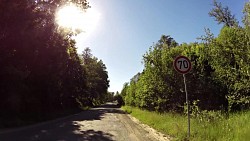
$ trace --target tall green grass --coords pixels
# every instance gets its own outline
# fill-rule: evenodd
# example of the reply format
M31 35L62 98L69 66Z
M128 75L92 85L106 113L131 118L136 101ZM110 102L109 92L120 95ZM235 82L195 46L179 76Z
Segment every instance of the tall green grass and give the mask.
M191 136L189 140L196 141L246 141L250 140L250 111L246 111L248 112L243 112L230 114L228 118L215 118L212 120L208 120L200 118L191 118ZM148 125L163 133L171 136L175 140L187 140L187 116L172 113L168 113L160 114L156 112L151 112L137 108L127 106L123 106L122 109L130 114L139 120L143 123ZM212 117L207 117L210 118Z

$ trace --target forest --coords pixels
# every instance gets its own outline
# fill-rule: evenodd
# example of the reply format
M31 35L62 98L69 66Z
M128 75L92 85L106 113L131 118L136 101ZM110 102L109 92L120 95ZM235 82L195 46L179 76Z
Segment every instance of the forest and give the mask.
M104 102L110 97L107 92L109 86L108 73L105 64L99 59L92 55L90 48L86 48L81 55L77 53L76 43L72 37L78 34L69 29L61 29L55 22L55 12L57 7L71 1L65 0L0 0L0 91L0 127L5 127L21 125L50 119L65 113L71 113L89 107L98 105ZM85 9L90 7L86 0L73 0L77 5Z
M196 109L196 111L220 111L224 113L249 110L250 106L250 64L250 3L247 2L243 10L244 16L241 23L238 21L228 7L225 7L220 3L214 0L213 9L207 14L220 24L223 25L217 37L207 28L205 30L205 35L198 38L200 42L186 43L178 44L170 35L162 35L160 39L150 47L148 51L143 56L143 61L144 67L143 71L136 74L131 78L130 82L124 84L124 86L120 94L120 104L136 107L152 111L156 111L161 113L166 112L183 113L186 106L185 95L183 80L183 76L174 70L173 61L177 56L182 55L186 56L192 61L192 69L190 73L186 74L187 90L189 94L189 98L192 109Z

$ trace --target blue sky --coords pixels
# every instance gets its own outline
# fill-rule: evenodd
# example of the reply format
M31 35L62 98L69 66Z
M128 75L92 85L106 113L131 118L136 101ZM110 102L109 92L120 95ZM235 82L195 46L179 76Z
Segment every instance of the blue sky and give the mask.
M110 81L110 86L109 91L114 92L121 91L124 83L129 81L135 74L143 70L142 57L153 43L158 41L163 34L172 36L179 44L184 42L188 43L197 41L197 37L204 35L204 28L209 28L216 35L218 34L222 26L217 24L207 13L212 9L212 0L154 0L156 1L148 0L89 0L91 7L100 13L100 17L96 29L86 37L79 36L77 39L78 52L80 52L86 47L90 47L94 56L102 60L106 65ZM242 11L244 4L247 0L221 0L223 5L227 5L240 22L243 15L242 16Z

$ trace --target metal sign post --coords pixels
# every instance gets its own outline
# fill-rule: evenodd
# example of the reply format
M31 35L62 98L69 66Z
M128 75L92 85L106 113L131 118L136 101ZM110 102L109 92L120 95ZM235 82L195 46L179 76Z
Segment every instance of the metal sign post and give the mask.
M176 71L182 74L183 74L184 83L186 96L187 109L188 121L188 139L190 136L190 117L189 102L187 89L186 84L186 79L185 74L189 72L191 69L191 63L189 59L187 57L183 56L179 56L175 58L173 65Z
M186 86L186 79L185 74L183 74L184 82L186 97L187 108L188 122L188 139L190 136L190 117L189 104L188 94Z

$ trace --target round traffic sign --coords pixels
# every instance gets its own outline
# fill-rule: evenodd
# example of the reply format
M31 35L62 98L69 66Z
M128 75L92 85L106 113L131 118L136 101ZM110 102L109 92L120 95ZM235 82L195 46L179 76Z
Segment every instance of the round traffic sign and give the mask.
M173 65L176 71L182 74L184 74L188 73L191 69L191 62L187 57L183 56L179 56L175 58Z

